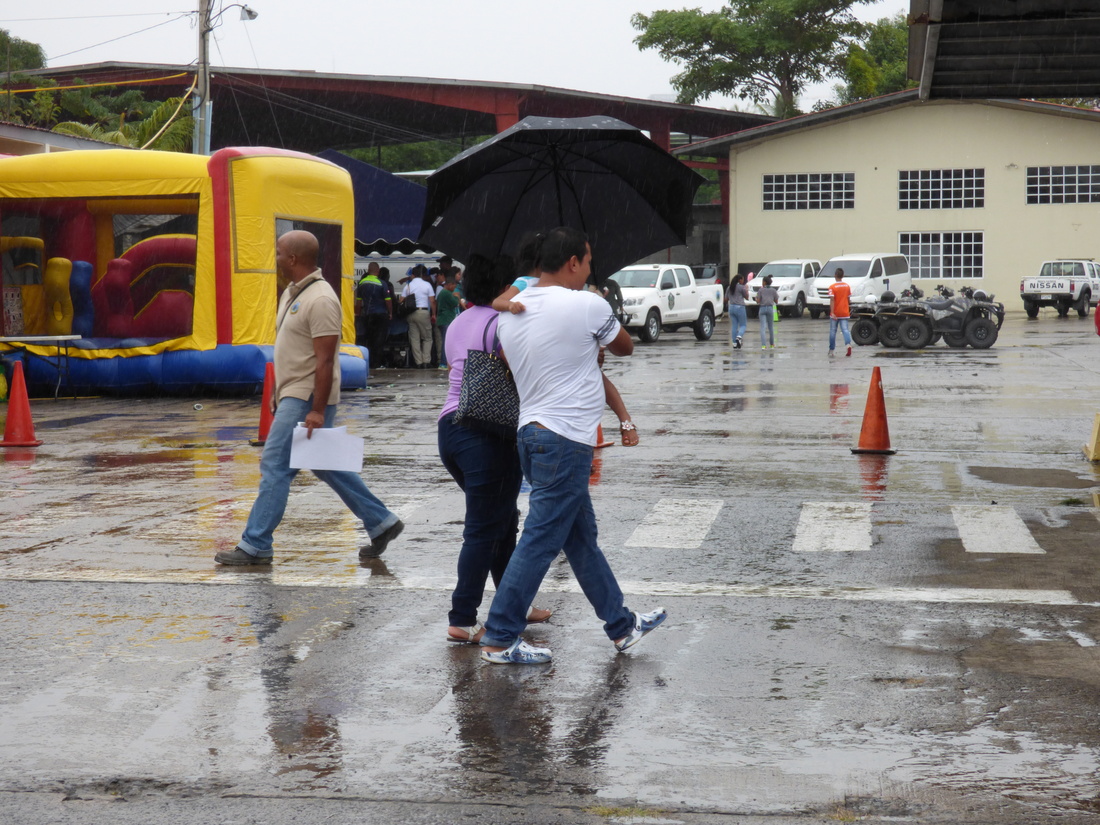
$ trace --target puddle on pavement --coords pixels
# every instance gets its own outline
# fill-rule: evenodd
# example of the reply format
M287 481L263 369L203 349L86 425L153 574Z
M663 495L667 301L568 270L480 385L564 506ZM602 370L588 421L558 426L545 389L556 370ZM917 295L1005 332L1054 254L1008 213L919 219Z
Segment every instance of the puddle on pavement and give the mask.
M1096 487L1099 483L1094 479L1083 479L1071 471L1033 468L1003 467L971 466L967 468L969 473L985 481L1000 484L1017 486L1074 489L1086 489Z

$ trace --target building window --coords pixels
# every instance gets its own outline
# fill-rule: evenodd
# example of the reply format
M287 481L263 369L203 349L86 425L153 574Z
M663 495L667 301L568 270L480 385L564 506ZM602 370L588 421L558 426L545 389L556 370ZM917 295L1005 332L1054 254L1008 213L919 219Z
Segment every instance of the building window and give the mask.
M1100 202L1100 164L1090 166L1065 166L1027 167L1027 204L1057 204L1096 203Z
M984 169L944 169L940 170L899 170L898 195L899 210L979 208L984 206Z
M899 233L899 251L908 258L912 277L919 279L982 278L984 273L984 232L927 232Z
M812 173L763 176L763 210L768 211L850 209L854 208L854 172L840 173Z

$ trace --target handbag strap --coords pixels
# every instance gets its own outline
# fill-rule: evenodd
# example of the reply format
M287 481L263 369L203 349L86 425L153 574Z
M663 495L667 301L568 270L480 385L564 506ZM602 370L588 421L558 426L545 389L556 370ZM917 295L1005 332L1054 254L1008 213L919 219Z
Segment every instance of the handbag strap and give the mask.
M500 347L499 342L499 337L494 326L493 342L492 349L489 348L488 337L489 327L495 325L499 320L499 313L495 313L487 323L483 332L483 351L492 354L496 355Z

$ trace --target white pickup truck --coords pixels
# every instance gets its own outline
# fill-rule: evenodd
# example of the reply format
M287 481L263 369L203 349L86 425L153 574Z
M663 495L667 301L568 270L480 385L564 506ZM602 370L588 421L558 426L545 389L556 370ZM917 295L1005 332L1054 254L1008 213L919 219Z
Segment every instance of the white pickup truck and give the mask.
M1038 276L1022 278L1020 289L1025 311L1029 318L1036 318L1041 307L1048 306L1055 307L1060 317L1067 316L1071 308L1075 308L1080 317L1087 317L1091 306L1096 306L1100 298L1100 265L1090 259L1066 259L1043 262Z
M627 266L610 277L621 289L626 327L644 342L655 342L663 330L674 330L684 326L691 326L698 340L709 340L713 334L715 319L724 313L724 288L720 283L700 284L696 282L688 265L664 264Z

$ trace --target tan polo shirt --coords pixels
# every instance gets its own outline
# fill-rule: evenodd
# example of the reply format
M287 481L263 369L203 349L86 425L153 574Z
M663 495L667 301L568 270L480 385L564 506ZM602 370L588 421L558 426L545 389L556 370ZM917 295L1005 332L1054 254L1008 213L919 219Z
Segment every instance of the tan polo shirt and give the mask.
M283 291L276 316L278 324L274 350L276 400L289 397L307 400L313 395L316 365L313 343L313 338L336 335L338 342L342 329L341 307L335 292L317 269L296 285L292 283ZM341 379L339 357L337 353L333 371L333 382L327 404L338 404Z

